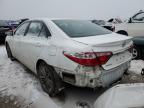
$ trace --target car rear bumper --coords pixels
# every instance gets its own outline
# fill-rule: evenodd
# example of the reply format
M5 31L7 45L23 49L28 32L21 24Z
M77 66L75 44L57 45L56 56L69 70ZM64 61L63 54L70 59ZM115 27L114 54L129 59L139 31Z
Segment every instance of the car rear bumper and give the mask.
M128 62L124 63L121 65L112 69L108 70L99 70L101 71L100 73L102 74L97 75L89 76L82 74L76 74L74 75L73 73L73 78L71 77L72 78L70 83L68 80L68 83L81 87L88 87L92 88L99 87L106 87L113 83L119 79L121 78L125 71L129 68L130 64L129 60Z
M100 86L106 87L107 86L108 86L116 81L120 78L121 78L125 71L127 71L128 67L129 69L130 63L131 62L127 62L117 67L110 70L105 71L104 70L100 76L100 79L99 79L101 83Z

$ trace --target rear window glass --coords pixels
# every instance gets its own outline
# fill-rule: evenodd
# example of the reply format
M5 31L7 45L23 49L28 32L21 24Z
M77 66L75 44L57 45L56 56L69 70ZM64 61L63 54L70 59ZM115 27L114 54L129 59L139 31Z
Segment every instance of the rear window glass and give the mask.
M53 20L54 23L61 29L69 36L73 38L80 37L85 37L92 36L101 35L108 34L112 33L112 32L102 27L97 25L97 24L92 23L91 21L83 20Z

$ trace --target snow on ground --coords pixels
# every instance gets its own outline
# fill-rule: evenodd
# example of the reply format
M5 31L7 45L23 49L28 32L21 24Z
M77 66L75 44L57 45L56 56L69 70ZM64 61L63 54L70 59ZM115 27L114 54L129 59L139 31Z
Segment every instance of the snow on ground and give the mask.
M6 50L5 50L4 46L0 45L0 66L1 66L6 63L7 59L8 59L6 54Z
M144 61L142 60L133 60L130 65L130 67L129 71L137 74L141 74L142 68L144 68Z
M35 75L30 72L27 68L17 61L10 61L7 57L6 53L5 46L0 46L0 97L6 97L8 96L11 101L13 101L14 97L14 95L17 99L16 103L21 102L21 105L28 106L33 106L30 108L46 108L44 107L51 108L57 108L58 106L62 108L81 108L79 107L78 106L79 102L83 101L89 103L90 106L93 106L93 104L98 97L100 95L106 90L101 88L95 90L95 92L93 89L76 87L69 85L67 85L64 93L62 93L55 97L51 98L46 94L43 92L41 88L38 80L35 76ZM133 73L129 75L125 75L119 83L141 82L144 82L144 78L140 75L135 74L138 73L140 73L142 68L144 67L144 61L140 60L136 61L137 60L133 60L131 63L131 67L129 70L129 72L133 72ZM1 99L3 98L0 98L0 102L1 102ZM1 108L1 104L0 104L0 108Z
M20 100L21 106L20 108L49 108L47 107L55 108L59 108L51 99L47 94L42 91L39 83L36 77L28 72L25 67L18 62L16 61L13 62L9 60L6 56L6 52L4 46L0 46L0 97L10 97L10 100L6 100L6 102L8 101L14 101L14 104L18 104ZM16 97L19 99L13 100L15 96ZM4 99L0 99L1 101ZM1 105L0 108L2 107Z

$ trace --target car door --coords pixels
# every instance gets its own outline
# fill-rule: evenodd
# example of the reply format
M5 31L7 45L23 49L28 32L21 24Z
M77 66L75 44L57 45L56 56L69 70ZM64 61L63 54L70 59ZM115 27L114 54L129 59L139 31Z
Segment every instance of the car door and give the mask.
M17 59L21 58L21 53L24 53L20 51L20 46L19 48L21 40L23 37L26 31L29 24L29 22L26 22L24 23L18 27L16 31L15 31L13 36L10 42L9 42L13 56L17 58Z
M127 24L129 25L127 27L128 31L128 34L131 36L144 36L144 12L142 12L135 15L135 16L131 18L131 22Z
M24 56L25 59L23 60L24 64L28 66L31 70L34 70L36 62L38 57L42 51L44 47L43 47L46 43L47 45L48 40L48 36L50 36L50 32L47 29L45 24L41 21L32 21L23 40L22 39L21 46L22 48L20 49L23 49L26 54Z

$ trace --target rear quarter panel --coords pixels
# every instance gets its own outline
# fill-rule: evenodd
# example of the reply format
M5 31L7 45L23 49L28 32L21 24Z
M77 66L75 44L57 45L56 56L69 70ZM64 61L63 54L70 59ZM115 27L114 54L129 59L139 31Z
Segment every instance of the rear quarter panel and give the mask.
M48 48L49 47L45 47L38 59L42 59L42 60L46 61L46 63L56 68L58 68L62 70L67 70L67 72L71 72L70 73L75 71L75 70L78 65L78 64L72 61L66 57L64 56L63 52L65 51L70 53L81 52L88 51L92 51L89 46L76 42L75 42L70 39L63 39L55 40L57 39L52 39L51 44L52 45Z

